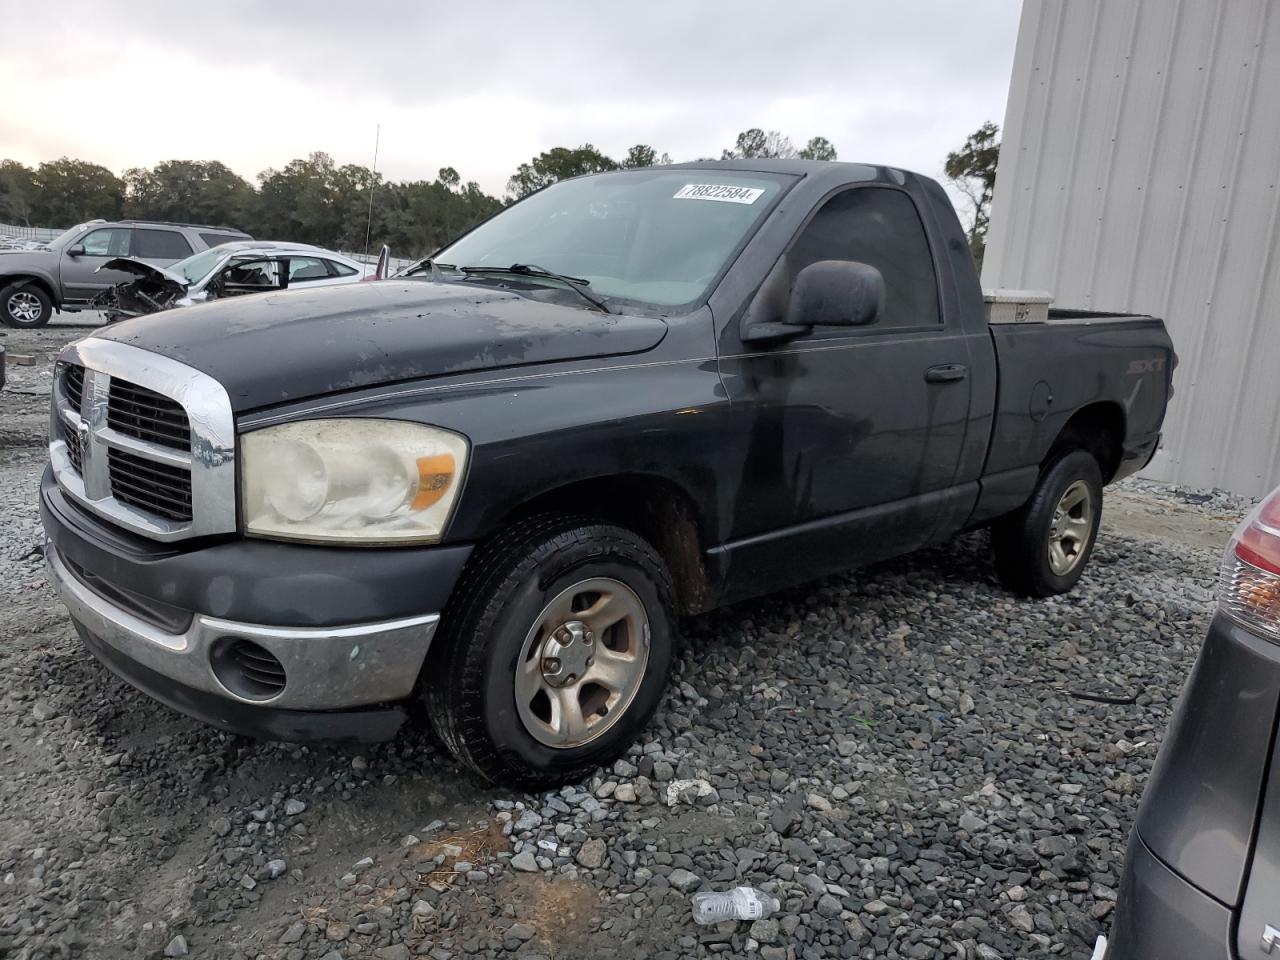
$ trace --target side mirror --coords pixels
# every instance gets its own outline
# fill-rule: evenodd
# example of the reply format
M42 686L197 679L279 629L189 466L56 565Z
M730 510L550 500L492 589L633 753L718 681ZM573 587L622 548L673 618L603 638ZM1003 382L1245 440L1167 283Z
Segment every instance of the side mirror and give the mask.
M802 269L794 280L784 322L789 326L861 326L877 322L883 309L885 298L885 284L880 271L866 263L829 260L815 262Z
M76 244L67 249L67 255L74 258L85 255L85 247L81 244Z

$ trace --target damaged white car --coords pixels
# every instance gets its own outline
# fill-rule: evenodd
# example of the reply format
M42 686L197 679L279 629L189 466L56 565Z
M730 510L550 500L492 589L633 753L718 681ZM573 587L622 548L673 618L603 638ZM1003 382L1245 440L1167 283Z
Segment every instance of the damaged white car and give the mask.
M347 284L374 278L376 269L329 250L307 244L261 241L228 242L162 268L132 257L119 257L106 262L99 268L133 273L134 278L104 290L92 304L104 312L109 322L227 297L301 287L318 287Z

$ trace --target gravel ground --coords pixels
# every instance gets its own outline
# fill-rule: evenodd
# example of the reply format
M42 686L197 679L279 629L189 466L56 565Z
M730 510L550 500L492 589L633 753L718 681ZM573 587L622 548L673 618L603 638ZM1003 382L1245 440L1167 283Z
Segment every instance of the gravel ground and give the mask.
M539 957L830 957L1085 958L1114 906L1126 836L1175 699L1208 625L1218 553L1247 500L1130 481L1109 493L1103 531L1086 578L1068 598L1021 600L997 587L982 535L687 622L670 694L647 738L626 759L579 785L534 796L474 784L420 725L377 748L303 747L227 737L134 693L85 654L43 577L35 491L43 457L50 358L81 330L0 331L10 352L35 355L34 366L9 366L10 385L0 397L0 595L6 612L0 632L0 957L382 958ZM689 894L742 883L763 887L783 901L780 913L762 921L699 929L691 921Z

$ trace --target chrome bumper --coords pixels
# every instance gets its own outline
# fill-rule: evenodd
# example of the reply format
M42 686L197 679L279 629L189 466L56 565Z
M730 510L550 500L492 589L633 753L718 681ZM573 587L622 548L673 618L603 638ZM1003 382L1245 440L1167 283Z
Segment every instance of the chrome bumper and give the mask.
M242 704L290 710L335 710L397 701L411 695L440 618L436 614L348 626L297 628L245 624L196 613L184 634L167 633L107 599L79 580L61 559L55 546L46 542L46 558L50 579L72 617L82 628L124 656L177 683ZM269 650L282 664L287 679L281 692L267 699L247 698L227 689L214 673L210 661L211 644L223 637L245 638Z

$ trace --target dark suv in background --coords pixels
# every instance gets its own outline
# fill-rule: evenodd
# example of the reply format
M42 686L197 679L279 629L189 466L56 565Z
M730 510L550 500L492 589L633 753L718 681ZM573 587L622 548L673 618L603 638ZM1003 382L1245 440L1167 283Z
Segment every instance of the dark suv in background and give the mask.
M116 222L95 220L72 227L40 249L0 252L0 320L13 327L37 327L48 323L54 310L71 311L87 308L94 297L108 288L134 278L122 270L98 269L116 257L132 257L163 267L221 243L252 239L248 234L235 228L190 224L127 220Z

